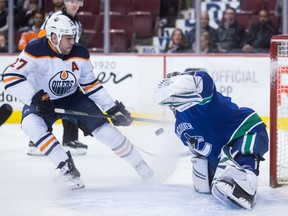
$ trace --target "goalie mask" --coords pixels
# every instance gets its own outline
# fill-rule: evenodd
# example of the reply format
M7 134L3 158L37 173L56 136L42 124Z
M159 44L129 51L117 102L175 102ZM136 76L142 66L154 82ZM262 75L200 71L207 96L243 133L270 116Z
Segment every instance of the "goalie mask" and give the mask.
M202 96L200 94L203 90L203 82L201 76L195 76L196 71L191 69L192 70L187 70L183 73L175 72L166 76L170 78L166 78L159 83L155 91L155 95L159 105L163 105L168 106L173 110L175 109L180 112L184 111L193 106L199 103L203 100Z
M73 22L73 21L68 18L67 16L63 15L58 15L58 16L51 18L48 20L45 28L46 32L46 36L49 41L55 46L58 52L62 54L62 53L59 47L61 40L63 35L71 35L75 37L76 33L76 26ZM58 44L54 44L52 40L52 36L53 32L55 34L58 40Z

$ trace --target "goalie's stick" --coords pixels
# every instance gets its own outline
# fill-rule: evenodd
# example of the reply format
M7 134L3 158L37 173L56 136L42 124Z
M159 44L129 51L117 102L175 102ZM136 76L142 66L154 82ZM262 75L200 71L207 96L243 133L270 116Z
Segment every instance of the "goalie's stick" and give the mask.
M12 109L11 105L7 104L3 104L0 108L0 126L9 118L12 113L13 109Z
M91 114L84 112L77 111L71 110L62 109L58 108L55 108L54 111L55 113L62 114L70 115L81 116L91 117L98 118L108 118L115 119L116 117L115 115L101 114ZM137 121L150 123L165 124L170 124L171 122L156 119L142 118L136 117L132 117L133 121Z

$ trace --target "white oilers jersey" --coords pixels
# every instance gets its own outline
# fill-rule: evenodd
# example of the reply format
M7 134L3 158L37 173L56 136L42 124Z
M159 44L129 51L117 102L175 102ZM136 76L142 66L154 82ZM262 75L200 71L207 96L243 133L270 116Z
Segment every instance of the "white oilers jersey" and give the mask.
M65 9L63 9L61 10L56 12L51 14L51 15L48 16L41 27L41 29L45 29L46 25L48 20L55 17L60 15L64 15L68 17L68 18L72 20L76 27L77 31L76 30L75 41L77 43L79 43L82 33L83 29L82 30L82 25L79 20L76 19L76 18L69 15L67 13Z
M46 38L40 38L28 44L24 51L22 51L14 64L10 65L3 75L4 79L5 88L8 93L16 97L25 104L29 105L31 104L31 100L35 93L42 89L49 94L51 101L65 97L74 93L80 86L86 95L96 103L104 112L115 105L114 101L97 79L93 71L93 67L90 58L89 53L86 48L82 47L81 45L75 44L69 55L65 55L59 54L52 49Z

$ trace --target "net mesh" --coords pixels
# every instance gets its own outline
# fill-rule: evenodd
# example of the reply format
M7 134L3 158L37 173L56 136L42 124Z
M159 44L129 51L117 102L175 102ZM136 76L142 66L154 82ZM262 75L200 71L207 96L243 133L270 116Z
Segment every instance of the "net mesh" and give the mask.
M279 185L284 185L288 184L288 40L284 41L277 42L277 102L277 137L276 158L277 180Z

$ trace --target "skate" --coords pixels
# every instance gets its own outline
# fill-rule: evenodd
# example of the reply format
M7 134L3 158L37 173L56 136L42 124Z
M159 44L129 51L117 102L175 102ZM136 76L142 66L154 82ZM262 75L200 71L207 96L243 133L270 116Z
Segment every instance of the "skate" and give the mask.
M66 151L70 151L72 155L85 155L87 152L88 146L84 144L77 140L73 140L75 141L66 142L68 143L63 143L63 145L62 145L65 150Z
M257 177L254 172L249 169L244 169L240 167L229 165L227 165L221 175L212 182L212 192L213 196L223 203L225 204L229 204L235 207L242 208L249 210L252 210L256 203L256 196L258 181Z
M146 182L153 177L154 173L153 171L147 164L144 160L141 160L141 161L138 165L134 167L135 169L142 179L142 180Z
M35 144L31 141L30 140L28 147L27 155L34 156L43 156L43 155L39 150Z
M216 182L212 190L213 195L219 200L225 204L226 203L230 203L232 206L245 209L250 210L254 207L256 199L256 193L252 195L249 194L245 191L232 179L223 179L217 182Z
M76 168L70 152L68 150L67 154L69 158L64 162L60 163L58 167L56 168L60 168L60 175L54 179L54 183L61 189L65 188L69 190L73 190L80 189L84 188L85 186L81 179L80 178L80 173Z

